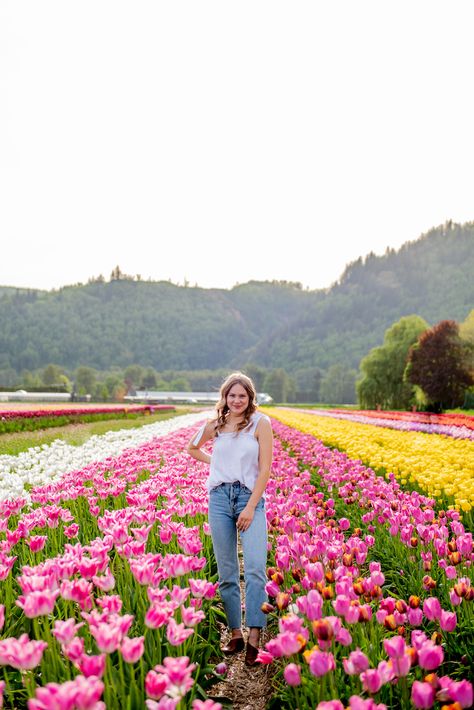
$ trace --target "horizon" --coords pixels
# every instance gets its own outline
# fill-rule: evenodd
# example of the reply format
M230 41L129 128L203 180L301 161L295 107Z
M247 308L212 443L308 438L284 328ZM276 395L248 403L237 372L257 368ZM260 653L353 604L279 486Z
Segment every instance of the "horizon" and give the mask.
M31 290L45 292L59 291L66 288L84 286L98 281L103 278L105 283L109 283L115 280L132 280L136 282L157 283L166 283L178 287L193 288L205 290L229 290L252 283L285 283L289 285L293 284L305 291L328 291L336 285L349 267L359 259L365 260L373 254L377 257L383 257L389 249L393 249L397 254L405 246L421 240L433 231L437 230L450 223L454 226L465 226L473 223L474 219L463 223L458 223L448 219L445 223L434 226L421 234L416 238L405 241L396 248L387 245L381 254L373 251L360 255L346 264L338 277L326 286L312 287L298 280L261 278L261 279L251 278L247 281L237 282L230 286L203 286L198 283L184 283L176 282L171 279L149 277L145 278L138 274L126 273L119 263L112 267L108 275L100 273L96 275L89 275L85 281L78 281L74 283L65 283L58 286L49 287L21 286L13 284L0 284L0 288L8 288L20 290ZM118 266L123 277L119 279L112 279L112 273Z
M133 8L110 0L72 4L57 0L0 3L0 83L7 108L0 115L0 230L4 252L0 265L0 282L15 288L58 289L119 266L126 274L140 274L144 280L197 284L202 288L232 289L235 284L270 280L298 282L310 290L328 289L340 276L346 265L366 253L382 254L420 236L433 225L473 220L473 105L470 95L474 5L467 0L448 5L427 0L381 3L375 0L316 3L306 0L291 6L266 0L231 5L213 0L165 4L146 0Z

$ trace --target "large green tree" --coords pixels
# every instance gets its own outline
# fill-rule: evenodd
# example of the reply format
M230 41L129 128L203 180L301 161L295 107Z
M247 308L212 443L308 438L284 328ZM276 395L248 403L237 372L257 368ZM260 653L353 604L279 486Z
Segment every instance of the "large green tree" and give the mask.
M355 391L356 371L348 368L340 364L334 364L328 370L322 379L320 387L320 401L330 404L353 404L355 401Z
M385 333L383 345L373 348L361 362L360 367L362 377L357 384L357 395L361 407L371 409L379 407L383 409L406 409L414 402L414 386L404 378L404 374L410 349L418 340L420 334L429 328L428 323L422 318L416 315L404 316L389 328Z
M430 410L438 411L463 405L465 392L474 382L473 375L470 369L470 352L464 341L459 337L459 325L454 321L446 320L439 323L421 335L417 344L411 348L406 370L406 380L415 385L419 386L427 398Z

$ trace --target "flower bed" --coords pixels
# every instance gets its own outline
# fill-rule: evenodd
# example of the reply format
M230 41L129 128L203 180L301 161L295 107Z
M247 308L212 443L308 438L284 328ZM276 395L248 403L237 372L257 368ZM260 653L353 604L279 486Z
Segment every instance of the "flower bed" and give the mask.
M344 451L353 459L358 459L375 469L394 473L402 484L415 484L430 496L451 501L455 507L469 514L474 505L474 449L471 441L461 440L415 432L405 432L392 430L365 424L302 413L296 410L269 409L268 412L279 420L305 432L316 436L326 444Z
M70 472L56 480L30 491L30 507L24 497L0 503L0 599L0 625L3 629L0 644L0 665L4 666L5 707L38 710L46 708L120 708L159 707L174 708L184 695L199 709L198 694L203 698L208 659L216 648L216 609L210 604L216 592L215 574L205 516L208 503L204 485L207 470L181 452L194 430L183 428L174 432Z
M117 407L101 407L22 410L10 410L0 411L0 434L21 431L31 431L42 428L61 426L73 423L81 423L104 420L126 418L131 418L148 415L156 411L174 411L175 407L171 405L143 405L141 406Z
M268 487L268 517L274 542L274 563L268 570L269 615L278 625L278 632L260 653L260 661L278 666L276 681L280 707L326 710L392 708L471 707L473 699L472 672L474 660L472 619L474 592L472 582L473 540L460 521L458 511L436 511L435 501L419 494L404 492L393 476L387 481L337 450L330 450L312 436L275 422L274 430L286 446L283 450L276 446L275 475Z
M11 498L24 497L29 500L28 490L33 486L43 485L56 480L68 472L81 470L88 464L113 457L126 449L139 446L158 436L162 436L185 426L189 426L202 419L202 413L195 413L158 422L137 428L124 429L90 437L82 446L69 445L58 439L47 445L35 447L17 455L0 455L0 501Z
M180 428L154 439L132 441L114 456L112 442L103 442L102 459L86 463L31 489L28 495L0 502L0 663L3 667L5 707L18 710L126 708L220 710L221 705L209 699L219 660L216 620L224 617L215 602L216 570L206 523L207 497L204 484L209 468L182 453L202 413L160 423ZM275 447L273 474L267 489L267 517L269 525L268 613L276 634L260 653L260 661L275 666L274 707L343 710L427 707L469 708L472 703L472 669L474 665L472 614L474 587L472 583L473 541L456 510L439 510L432 498L404 490L392 475L385 479L343 453L329 449L311 435L274 421Z
M391 412L367 410L309 409L311 410L300 410L306 413L329 417L390 428L402 431L411 431L442 435L474 441L474 417L454 415L434 415L421 413L399 412Z

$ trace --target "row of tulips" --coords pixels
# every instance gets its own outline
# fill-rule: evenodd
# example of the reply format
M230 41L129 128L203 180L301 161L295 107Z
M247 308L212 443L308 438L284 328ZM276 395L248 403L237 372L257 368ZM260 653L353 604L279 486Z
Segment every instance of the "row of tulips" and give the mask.
M474 417L470 415L462 413L438 413L409 411L373 410L349 410L356 413L377 418L382 415L384 418L401 421L416 422L427 424L436 425L452 426L474 430ZM330 411L347 413L348 410L340 409L333 409Z
M464 512L466 523L472 526L473 522L470 512L474 505L474 466L473 445L471 441L413 432L397 431L380 427L300 412L296 410L269 409L268 412L279 420L304 432L316 436L325 444L343 450L353 459L360 460L376 470L394 474L403 485L413 485L444 503L451 503L459 510Z
M29 501L29 489L33 486L39 486L55 481L66 473L80 470L91 463L108 459L127 449L139 446L158 436L162 436L185 426L191 425L202 418L202 414L195 413L156 422L137 428L110 431L103 435L94 435L81 446L68 445L60 439L54 440L51 444L34 447L17 455L0 455L0 501L12 498L24 498Z
M185 429L72 471L61 479L30 492L30 508L22 498L1 503L0 568L5 624L0 649L0 661L5 667L6 701L9 707L57 708L174 707L219 708L219 704L205 699L204 685L213 677L207 663L216 646L215 617L221 612L210 603L215 592L215 571L205 519L206 497L203 484L208 468L180 453L191 433ZM267 589L271 601L266 610L278 618L278 632L261 655L261 661L278 664L282 678L279 690L282 705L289 707L350 708L405 707L431 707L436 700L469 708L473 686L462 676L472 653L472 536L464 530L458 511L435 512L434 501L414 493L404 493L392 475L387 481L337 451L330 451L312 437L275 422L275 430L285 445L275 442L274 476L268 487L268 517L274 545Z
M455 510L436 511L435 501L417 493L406 493L392 476L387 480L338 451L329 449L313 437L275 421L274 430L285 446L275 446L275 474L268 486L267 511L273 542L274 564L269 568L267 590L270 600L265 609L277 624L277 633L259 654L260 662L277 665L277 684L281 707L326 710L367 710L414 707L419 708L443 707L452 710L470 707L473 701L472 670L474 660L472 627L474 591L472 583L473 541Z
M405 412L381 412L370 410L359 411L355 410L311 409L313 410L303 410L308 413L312 413L323 416L377 426L390 428L401 431L419 432L442 435L460 439L468 439L474 442L474 417L466 417L462 423L449 423L449 418L443 423L432 421L430 415L422 415Z
M62 426L73 423L83 423L113 419L128 418L148 415L156 411L174 411L175 407L171 405L142 405L140 406L72 408L24 410L8 410L0 411L0 434L21 431L31 431L42 428Z
M163 708L192 707L198 710L221 707L205 699L204 687L212 673L207 662L217 646L216 618L223 614L212 602L217 588L208 527L205 520L207 497L204 485L207 469L182 452L194 429L184 428L75 470L43 486L31 489L29 497L4 500L0 505L0 628L0 665L4 667L4 679L0 685L6 708L37 710L101 710L105 708Z

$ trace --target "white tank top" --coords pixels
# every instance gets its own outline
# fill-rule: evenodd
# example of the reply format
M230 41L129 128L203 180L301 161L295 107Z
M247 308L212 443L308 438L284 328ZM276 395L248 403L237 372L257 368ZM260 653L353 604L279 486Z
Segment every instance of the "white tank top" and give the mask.
M208 491L222 483L240 482L252 491L259 472L259 443L255 436L255 431L258 423L262 417L269 421L269 417L259 412L255 412L251 417L248 427L238 433L232 432L219 432L214 439L210 468L210 474L206 483Z

